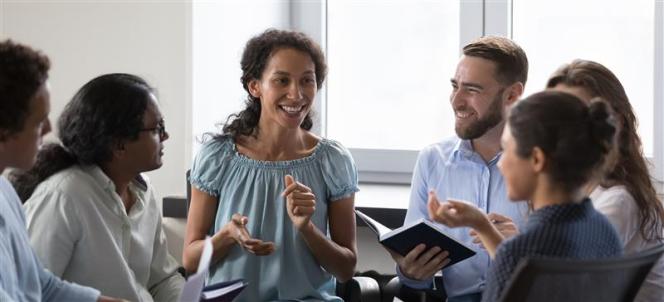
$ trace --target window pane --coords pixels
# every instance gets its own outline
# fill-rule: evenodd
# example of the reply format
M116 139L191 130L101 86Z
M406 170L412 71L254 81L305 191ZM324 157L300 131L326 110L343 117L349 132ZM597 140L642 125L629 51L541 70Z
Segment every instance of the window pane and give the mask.
M356 148L418 150L431 143L454 134L454 120L449 101L450 86L449 81L454 72L459 55L459 1L424 1L420 0L400 1L370 0L354 1L328 1L327 53L330 70L328 80L327 135L344 143L347 147Z
M240 81L241 74L240 61L242 52L247 41L252 37L271 27L280 28L287 28L288 12L288 2L273 0L243 0L245 1L196 2L192 4L192 93L193 97L192 112L193 149L192 156L196 155L199 147L198 140L205 132L219 132L215 124L226 122L227 117L232 114L244 109L247 96Z
M599 62L615 73L622 83L639 120L639 132L644 144L644 151L648 157L653 155L653 120L654 92L653 83L654 71L654 1L650 0L587 0L583 1L563 0L513 0L513 37L525 50L531 63L526 95L543 89L549 76L562 64L571 62L575 58L587 59Z

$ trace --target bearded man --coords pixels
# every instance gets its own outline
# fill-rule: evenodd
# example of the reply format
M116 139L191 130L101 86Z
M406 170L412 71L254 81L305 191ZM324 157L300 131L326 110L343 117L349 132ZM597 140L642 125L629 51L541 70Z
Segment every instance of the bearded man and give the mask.
M427 204L430 192L434 190L440 200L457 199L469 201L486 212L506 238L514 235L524 219L527 209L520 203L515 203L508 200L503 178L497 166L502 150L500 141L505 122L504 116L509 106L519 99L523 92L527 78L528 62L524 51L513 41L500 37L483 37L465 46L454 76L451 80L452 90L450 101L455 114L455 131L458 135L426 147L419 154L412 180L410 202L404 224L408 224L422 218L428 219ZM476 249L477 255L448 268L444 268L448 261L448 252L435 247L430 248L423 244L416 247L405 256L391 253L397 264L397 274L402 285L418 289L432 288L434 274L442 269L443 285L450 302L471 301L480 301L485 284L486 273L491 261L486 251L482 249L476 234L469 228L451 229L438 225L460 241Z

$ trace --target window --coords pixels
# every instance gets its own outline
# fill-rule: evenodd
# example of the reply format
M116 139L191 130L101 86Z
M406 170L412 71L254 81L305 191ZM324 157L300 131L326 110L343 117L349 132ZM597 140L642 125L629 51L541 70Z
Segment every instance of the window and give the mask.
M664 176L664 119L654 117L664 115L664 93L664 3L657 0L588 0L579 2L570 0L481 0L477 1L423 0L250 0L252 1L193 2L193 131L195 135L214 130L211 126L242 108L246 95L239 82L239 62L242 49L249 38L268 27L290 28L306 32L324 47L328 60L329 72L325 87L318 94L314 132L340 141L353 152L363 182L398 183L408 184L418 151L424 146L454 135L454 120L449 100L450 84L462 46L485 34L510 36L525 49L531 65L525 95L544 89L547 77L562 64L577 58L599 61L615 72L624 85L638 117L645 153L655 165L654 176L661 180Z
M449 81L454 72L459 54L459 21L460 3L456 1L428 1L424 0L396 1L369 0L365 1L327 1L327 56L330 70L327 82L326 135L340 141L352 151L359 169L361 181L404 183L409 183L418 151L426 145L454 135L454 118L449 101L450 86Z
M241 55L246 42L252 37L271 27L280 28L289 28L289 7L287 2L266 0L245 0L247 1L193 2L192 7L192 124L193 141L192 156L196 155L200 145L196 142L205 132L220 132L214 125L225 121L230 114L238 112L243 109L246 98L246 94L240 81L241 74L240 63Z
M601 63L614 72L624 86L639 121L639 131L646 156L652 157L654 138L653 132L654 78L655 25L654 2L650 0L621 1L617 0L587 0L583 1L563 0L554 1L544 0L514 0L513 5L513 38L526 52L531 63L526 95L536 92L544 88L548 77L561 65L577 58L587 59Z
M454 117L449 103L450 79L454 72L459 54L459 3L455 1L389 1L379 0L357 1L335 1L328 1L327 13L327 56L330 69L327 85L327 135L339 140L349 148L403 150L419 150L425 146L448 136L454 135Z

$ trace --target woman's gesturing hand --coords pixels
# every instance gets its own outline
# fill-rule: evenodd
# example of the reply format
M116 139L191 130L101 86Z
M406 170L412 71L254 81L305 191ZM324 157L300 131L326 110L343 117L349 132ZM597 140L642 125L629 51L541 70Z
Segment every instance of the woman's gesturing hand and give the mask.
M275 244L272 242L268 242L258 239L252 238L247 229L246 230L246 225L248 222L248 217L242 215L237 213L232 216L231 221L228 222L225 227L228 233L242 248L251 253L260 256L272 254L275 250Z
M316 197L310 188L301 183L295 181L291 175L285 175L285 182L286 188L281 195L286 197L286 201L287 212L291 220L297 229L301 231L309 224L310 219L314 212L316 203L315 199Z

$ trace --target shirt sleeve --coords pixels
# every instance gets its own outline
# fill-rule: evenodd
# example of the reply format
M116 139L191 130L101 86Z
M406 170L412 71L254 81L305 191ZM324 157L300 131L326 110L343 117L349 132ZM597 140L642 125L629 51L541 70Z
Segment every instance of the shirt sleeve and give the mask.
M321 162L324 180L328 188L329 192L328 200L333 201L344 199L359 191L358 182L358 173L351 154L348 150L339 143L335 141L331 141L329 148L321 157Z
M95 289L64 281L54 275L49 271L47 269L39 268L40 274L40 279L42 291L42 301L54 301L52 302L60 301L83 302L93 302L98 300L100 295L99 291ZM38 259L35 259L35 263L39 263Z
M0 301L13 302L15 301L0 287Z
M196 188L213 196L220 196L220 185L221 177L226 174L224 170L228 168L227 162L232 154L233 150L233 145L231 137L216 138L204 144L194 160L190 173L189 180L192 185Z
M428 218L428 213L427 206L429 185L428 184L428 165L429 149L424 149L418 156L411 183L411 191L409 205L405 219L404 225L422 218ZM402 273L398 265L397 266L397 274L401 283L411 288L420 289L431 288L433 283L433 277L425 280L416 280L405 277Z
M78 220L79 215L74 203L67 194L57 191L36 191L26 203L25 206L27 222L27 228L31 244L35 252L42 264L56 276L61 277L69 263L76 243L81 235L80 224Z
M524 252L518 249L514 240L509 240L498 246L496 253L496 257L487 274L487 287L483 294L483 301L498 301L502 294L519 260L523 258Z
M638 230L638 214L635 200L627 190L621 188L616 190L609 189L610 191L601 196L601 199L594 201L593 203L596 208L596 210L606 216L616 230L623 246L633 238Z
M155 301L175 302L178 301L184 283L184 279L177 270L178 266L177 262L167 250L167 243L163 228L162 219L160 216L158 219L157 231L155 235L153 250L153 259L151 265L150 277L148 281L148 288Z

